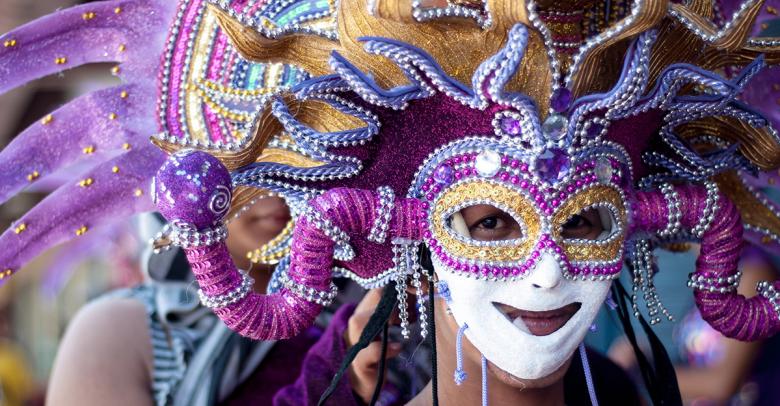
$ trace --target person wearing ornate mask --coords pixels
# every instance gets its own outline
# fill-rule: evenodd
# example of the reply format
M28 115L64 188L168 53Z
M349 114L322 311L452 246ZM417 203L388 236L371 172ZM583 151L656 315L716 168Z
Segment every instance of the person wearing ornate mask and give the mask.
M764 237L771 245L779 240L778 212L745 182L747 177L767 182L780 163L776 116L763 114L737 98L765 66L780 62L780 44L776 39L751 37L751 29L764 4L748 1L733 9L706 0L684 4L662 1L617 2L483 1L343 0L329 7L332 24L309 24L306 17L277 23L240 1L215 1L211 9L237 50L248 60L282 62L303 68L311 78L263 98L251 135L237 150L196 144L185 147L164 135L152 141L170 155L155 177L153 194L159 211L174 225L173 232L195 242L184 248L199 285L201 299L232 329L253 339L286 339L300 334L337 295L333 277L349 277L365 287L388 286L374 317L346 357L347 362L381 330L397 301L403 337L416 332L429 339L437 356L436 342L454 339L456 356L433 357L432 402L437 404L441 366L451 367L456 384L467 377L460 361L478 352L483 374L481 403L494 399L486 382L525 383L559 379L578 351L592 404L600 397L589 378L587 356L581 342L626 261L635 278L631 298L644 295L654 323L665 314L653 286L652 246L663 241L698 240L703 247L690 281L702 317L724 335L743 340L763 339L780 331L780 283L771 280L758 283L759 295L748 300L736 293L739 277L737 262L744 237ZM247 276L236 269L219 234L234 189L247 187L283 195L296 223L278 292L265 295L246 289ZM407 285L419 295L417 325L409 324ZM654 393L654 401L676 402L674 384ZM295 159L272 153L281 144L298 154ZM726 9L734 11L721 25L714 16ZM273 2L263 9L282 14L286 7ZM453 313L442 329L441 306ZM464 341L474 346L463 355Z

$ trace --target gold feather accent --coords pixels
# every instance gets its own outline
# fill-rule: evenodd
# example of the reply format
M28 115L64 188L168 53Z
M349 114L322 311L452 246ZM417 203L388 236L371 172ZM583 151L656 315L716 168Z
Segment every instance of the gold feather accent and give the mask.
M745 185L736 172L729 172L716 176L715 179L720 189L736 206L740 213L743 222L752 226L768 230L775 235L780 236L780 219L768 208L761 203Z

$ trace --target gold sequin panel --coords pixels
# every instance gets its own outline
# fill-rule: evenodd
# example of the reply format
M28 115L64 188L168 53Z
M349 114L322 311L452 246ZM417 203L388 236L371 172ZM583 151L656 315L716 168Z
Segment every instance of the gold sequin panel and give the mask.
M627 214L622 194L618 189L610 186L596 185L578 193L566 201L555 213L552 219L551 228L554 240L561 245L569 260L573 262L586 261L613 261L621 256L621 251L625 239ZM579 214L587 209L604 203L617 210L617 217L612 220L618 221L612 228L616 234L608 236L606 240L596 240L592 241L582 240L565 240L561 235L562 226L573 216Z
M516 190L504 185L482 181L459 183L443 193L434 205L431 221L433 237L439 242L440 246L451 255L462 259L495 262L514 262L525 259L531 253L534 246L540 237L541 219L532 202ZM502 247L485 247L463 241L454 237L444 219L447 211L466 202L471 202L477 200L482 200L497 207L504 206L520 217L515 220L525 227L526 234L514 244L509 241L502 241Z

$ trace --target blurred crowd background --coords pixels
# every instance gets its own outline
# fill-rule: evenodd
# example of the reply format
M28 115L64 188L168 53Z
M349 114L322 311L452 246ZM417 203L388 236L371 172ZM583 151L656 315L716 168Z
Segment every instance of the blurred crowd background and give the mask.
M0 402L0 406L32 405L42 404L45 386L59 341L69 321L78 309L89 300L113 288L132 285L140 281L139 255L143 243L133 231L132 224L120 223L94 230L80 238L55 248L35 260L0 288ZM4 148L23 129L71 99L92 90L109 86L118 81L110 73L111 65L90 65L38 80L0 96L0 149ZM88 1L56 0L0 0L0 32L6 32L27 22L56 10ZM58 179L46 179L40 186L26 192L0 206L0 230L4 230L62 180Z

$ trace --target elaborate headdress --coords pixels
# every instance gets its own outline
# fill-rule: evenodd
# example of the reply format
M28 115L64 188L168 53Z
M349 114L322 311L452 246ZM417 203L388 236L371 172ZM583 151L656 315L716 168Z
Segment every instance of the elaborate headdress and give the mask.
M780 327L777 286L769 281L758 286L761 295L749 300L735 293L739 278L737 264L745 228L768 244L778 242L778 210L742 179L745 174L774 169L780 164L778 136L770 120L737 98L766 63L778 63L778 41L750 36L753 21L762 11L762 2L746 2L724 20L712 2L698 1L688 5L639 1L604 10L601 5L524 3L515 1L453 2L442 8L426 8L419 2L344 0L337 4L335 30L273 24L235 11L228 2L219 2L220 22L237 47L248 59L295 64L312 73L313 77L269 99L250 144L239 152L219 152L214 158L187 149L174 154L157 177L158 208L177 226L202 289L202 297L230 327L254 339L291 337L308 324L334 294L333 275L349 276L366 287L380 285L394 277L401 287L410 276L419 285L420 271L411 254L421 242L429 247L436 262L457 273L494 281L523 278L545 252L553 255L568 278L607 279L619 274L626 251L637 278L652 287L651 241L687 239L702 240L702 253L690 281L704 318L727 336L749 340L773 335ZM225 247L214 239L233 187L250 186L282 194L292 202L309 201L298 213L289 262L280 292L268 296L249 292L247 281L232 264ZM486 202L508 212L523 228L522 239L481 243L457 233L449 218L462 207ZM591 207L606 209L614 224L608 236L598 241L564 240L559 227L572 215ZM309 162L303 165L273 160L256 162L272 136L281 132ZM168 151L176 146L159 142Z

